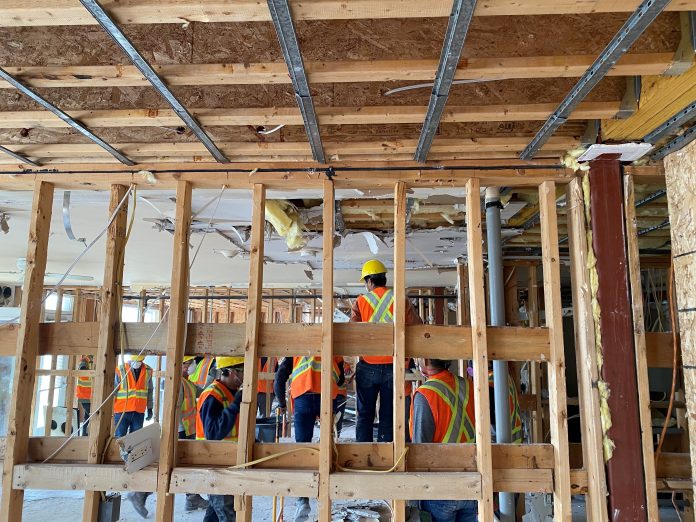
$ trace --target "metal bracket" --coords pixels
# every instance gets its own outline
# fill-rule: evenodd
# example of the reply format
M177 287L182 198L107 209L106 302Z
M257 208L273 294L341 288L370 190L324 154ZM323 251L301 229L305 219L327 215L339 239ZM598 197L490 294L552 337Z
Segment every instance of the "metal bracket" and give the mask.
M596 119L592 120L588 120L586 128L584 133L580 141L580 145L583 147L588 147L592 145L597 143L599 135L601 120Z
M614 118L617 119L625 119L633 115L638 110L642 84L641 76L630 76L626 78L626 89L618 111Z
M74 235L71 224L70 207L71 191L64 191L63 203L62 210L62 215L63 225L66 233L69 239L73 241L79 242L84 244L85 248L87 248L86 237L78 238Z
M681 38L679 46L674 54L673 63L663 74L669 76L676 76L685 72L694 65L696 46L696 11L688 11L686 12L680 12L680 20Z

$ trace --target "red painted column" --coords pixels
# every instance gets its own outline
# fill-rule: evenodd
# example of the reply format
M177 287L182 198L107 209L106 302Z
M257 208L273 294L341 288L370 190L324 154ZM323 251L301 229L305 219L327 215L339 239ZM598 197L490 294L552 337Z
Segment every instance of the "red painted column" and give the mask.
M623 188L621 163L613 156L604 155L590 163L590 200L593 246L596 258L599 282L598 299L601 310L600 324L602 341L603 365L601 377L610 387L609 405L613 424L608 434L615 444L613 456L606 464L609 496L609 516L612 521L633 521L638 522L647 520L636 369L625 230Z

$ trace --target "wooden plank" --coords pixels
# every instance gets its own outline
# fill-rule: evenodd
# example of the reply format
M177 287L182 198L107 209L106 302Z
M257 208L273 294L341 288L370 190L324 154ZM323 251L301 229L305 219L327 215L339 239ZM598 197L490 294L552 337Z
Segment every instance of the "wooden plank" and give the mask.
M536 406L533 415L533 441L537 443L545 442L544 419L544 409L541 402L542 392L541 394L543 369L541 364L537 362L533 362L531 368L531 392L536 395ZM528 296L527 311L529 327L539 327L539 299L538 276L538 266L536 263L528 267Z
M627 247L629 278L633 317L633 328L635 348L637 382L643 456L643 464L647 502L647 510L648 520L658 520L659 518L652 425L652 419L650 407L650 389L648 375L648 366L645 331L644 327L643 298L640 269L640 256L638 242L638 232L636 220L635 194L633 178L628 174L624 179L624 189Z
M157 478L157 469L153 467L146 468L135 473L127 473L123 465L55 464L26 464L15 467L13 481L13 487L24 489L105 491L151 491L156 488Z
M481 478L478 472L447 472L421 473L409 472L399 473L369 474L350 472L334 473L331 477L331 488L332 498L339 499L382 499L386 498L403 501L416 499L425 500L478 500L481 495Z
M27 399L32 394L36 378L36 366L39 343L39 332L38 325L41 319L42 296L53 202L54 186L46 181L35 184L32 203L20 314L20 324L17 334L14 375L9 413L2 483L2 497L0 505L0 518L3 520L22 521L23 491L15 489L12 478L16 467L27 459L29 432L32 414L31 409L26 407Z
M121 24L143 24L195 22L247 22L270 21L270 14L265 4L252 0L237 0L231 10L228 0L207 1L204 7L194 0L148 0L135 2L109 4L110 14ZM451 3L444 0L433 0L426 5L414 0L385 0L377 4L371 0L353 0L349 3L338 0L329 0L318 2L302 2L294 0L290 3L295 20L448 17L451 11ZM0 26L93 25L97 22L86 11L73 3L59 0L33 0L29 2L18 0L5 0L0 11ZM633 12L639 4L638 0L617 1L613 0L599 0L591 2L536 0L522 4L511 3L503 0L493 0L477 6L474 16L514 16L619 12ZM696 3L692 0L682 0L668 5L666 10L687 11L696 9Z
M499 79L580 77L594 60L595 55L541 56L473 58L461 59L454 79ZM354 82L417 81L433 81L439 60L412 60L304 61L310 84ZM291 84L284 61L241 64L152 64L156 72L171 86L188 85L205 86L216 85ZM37 66L5 67L6 71L33 87L45 88L114 87L145 87L150 85L134 65L83 66L71 65L67 66ZM609 72L608 76L662 75L673 63L673 53L631 53L624 56ZM155 118L163 113L159 110L147 112ZM0 89L11 88L10 84L0 81ZM579 110L593 105L582 103ZM192 109L200 120L200 113ZM82 116L91 112L83 111ZM260 124L256 120L250 124Z
M75 375L69 374L67 378L65 396L66 420L66 426L72 427L73 423L72 418L74 414L76 379ZM73 300L72 323L80 323L85 321L85 313L84 300L82 296L82 290L79 288L75 290ZM77 354L68 355L68 368L71 372L77 369L77 356L87 352L81 352ZM96 353L96 350L99 333L99 323L93 323L95 326L94 338L95 342L94 349L89 353ZM76 346L81 343L75 343ZM79 410L78 412L78 421L79 419ZM64 339L69 342L68 338Z
M240 496L245 494L256 496L273 496L318 497L318 473L309 471L296 471L274 470L271 474L267 471L249 469L245 470L214 469L206 468L175 468L172 473L171 488L171 493L187 493L230 495ZM237 513L238 519L241 513Z
M100 464L103 452L109 438L113 417L113 402L107 399L113 388L116 365L116 358L114 341L121 310L121 291L126 241L126 227L129 201L125 201L117 213L107 232L105 261L99 324L99 333L97 349L94 359L95 376L93 381L92 398L92 411L94 415L90 421L88 464ZM97 520L101 495L99 490L89 490L84 493L83 522L93 522ZM116 212L119 204L127 194L127 188L122 185L113 185L110 192L109 217Z
M608 516L606 500L607 492L603 452L599 397L595 384L599 378L592 311L592 299L588 269L588 258L587 235L585 221L585 209L581 178L577 178L568 184L566 197L569 226L569 243L571 258L571 281L572 285L576 351L581 419L583 462L588 474L588 487L587 510L588 520L602 522L608 520ZM538 391L536 396L540 399Z
M45 419L44 435L46 436L50 435L53 414L55 387L55 375L50 373L47 405ZM56 293L56 308L54 314L54 323L61 323L62 317L63 289L59 288ZM57 365L57 356L51 356L51 370L55 370Z
M488 383L488 347L485 304L483 257L482 246L483 242L481 220L481 190L479 181L472 179L467 184L466 193L467 261L468 259L470 311L471 325L472 360L474 372L473 378L475 413L476 451L477 469L481 479L481 496L478 503L478 513L482 520L493 520L494 515L490 424L491 425Z
M555 461L554 472L554 520L558 522L571 521L571 498L569 469L566 392L561 295L555 182L544 182L539 187L540 218L542 231L542 258L546 323L551 340L551 351L548 365L549 395L549 422Z
M257 403L258 363L261 325L265 221L265 187L258 183L253 190L253 207L251 227L250 262L250 269L247 305L247 318L245 327L244 366L245 370L242 390L243 394L240 412L237 459L240 464L250 461L253 456L253 446L255 438L255 427ZM251 522L252 508L252 498L248 496L235 496L235 507L241 522Z
M157 487L156 520L163 522L173 520L174 497L168 494L172 470L176 465L176 452L178 436L179 409L177 404L181 386L182 365L186 339L189 281L189 242L190 236L192 189L190 183L182 180L177 188L175 225L173 245L173 265L171 277L170 304L167 326L167 343L165 388Z
M405 430L405 385L406 327L406 276L405 272L406 256L406 185L403 181L395 184L394 197L394 237L393 286L394 294L393 317L393 413L393 440L394 460L395 464L406 449ZM389 496L395 501L393 505L395 520L404 520L406 516L406 502L400 501L401 497ZM397 465L396 471L405 471L405 461Z

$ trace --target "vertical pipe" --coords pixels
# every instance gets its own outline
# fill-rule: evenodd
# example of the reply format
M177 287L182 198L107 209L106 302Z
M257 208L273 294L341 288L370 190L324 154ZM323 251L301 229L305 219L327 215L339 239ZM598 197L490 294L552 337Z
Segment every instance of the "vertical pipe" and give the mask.
M485 192L486 226L489 278L489 300L490 310L489 325L494 326L505 326L505 310L502 253L500 204L499 189L495 187L487 187ZM507 361L493 360L495 418L496 436L496 443L511 443L511 423L509 411L508 384L508 372ZM513 521L515 515L514 494L500 492L499 497L499 506L502 522Z

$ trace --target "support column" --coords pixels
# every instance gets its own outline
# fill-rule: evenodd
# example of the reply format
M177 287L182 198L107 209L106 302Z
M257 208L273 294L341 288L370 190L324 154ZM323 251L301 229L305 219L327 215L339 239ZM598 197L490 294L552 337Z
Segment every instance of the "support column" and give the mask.
M54 373L51 373L49 380L48 396L46 413L45 418L44 436L50 436L51 428L53 417L53 413L56 384L56 377ZM59 288L56 293L56 307L54 313L54 323L60 323L62 319L62 308L63 292L62 288ZM51 355L51 371L54 372L57 367L58 356L54 355Z
M17 346L15 354L15 365L4 460L2 483L2 500L0 506L0 519L6 521L21 521L24 495L24 490L13 488L14 466L27 461L29 433L32 412L26 405L34 387L39 340L39 325L42 307L41 299L46 266L48 243L53 201L54 185L39 180L34 186L24 280L20 313L20 324L17 336Z
M681 344L685 394L690 444L692 477L696 477L696 251L696 142L693 142L681 151L670 155L665 160L665 172L671 229L672 247L676 293L676 303ZM696 499L696 480L693 480L694 495Z
M614 156L605 155L590 163L590 196L592 245L595 253L598 282L597 298L600 311L599 328L603 361L600 374L609 391L608 404L613 424L606 435L614 442L613 454L606 464L609 498L609 520L630 520L638 522L647 520L645 484L641 436L631 302L628 284L629 280L625 230L621 164Z

